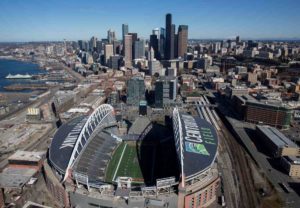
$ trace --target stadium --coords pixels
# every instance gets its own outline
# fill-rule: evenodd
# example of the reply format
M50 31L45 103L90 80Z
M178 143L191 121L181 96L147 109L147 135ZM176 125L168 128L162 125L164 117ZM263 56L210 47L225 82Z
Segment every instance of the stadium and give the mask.
M96 109L91 115L77 117L62 125L57 131L49 148L48 161L51 170L63 188L66 196L62 197L58 196L64 206L70 205L81 207L92 207L99 206L112 207L132 207L133 205L149 207L153 204L172 207L174 206L183 207L204 191L203 187L211 189L201 205L206 205L215 198L213 193L218 185L218 179L217 172L214 167L218 144L217 134L211 124L202 119L181 113L176 107L173 112L173 119L169 126L160 125L151 121L148 117L140 116L134 121L128 125L128 131L125 135L119 133L119 121L116 120L114 108L106 103ZM77 187L75 192L67 191L69 187ZM117 206L113 199L117 199L124 199L124 202L119 201ZM51 181L52 192L61 193L61 189L57 191L52 191L54 182ZM165 196L161 200L159 196ZM54 178L48 177L49 181ZM156 196L155 200L150 197Z

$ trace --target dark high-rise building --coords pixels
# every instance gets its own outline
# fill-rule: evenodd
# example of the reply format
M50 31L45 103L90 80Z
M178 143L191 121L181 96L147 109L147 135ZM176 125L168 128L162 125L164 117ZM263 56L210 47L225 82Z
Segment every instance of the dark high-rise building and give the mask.
M114 42L113 40L113 48L114 54L120 54L120 47L121 43L119 41L115 40Z
M139 104L141 100L145 100L145 88L144 79L140 77L132 77L127 83L127 103L128 105L132 105L139 106Z
M174 34L174 58L178 58L178 34Z
M175 25L172 25L172 16L171 14L167 14L166 17L166 34L165 51L165 59L168 60L173 59L174 57L174 41Z
M176 98L177 94L177 81L175 77L159 77L161 78L157 80L155 84L155 106L161 108L174 102Z
M107 33L107 37L109 44L112 44L115 39L116 41L116 38L115 31L114 31L110 29L109 29Z
M156 59L160 59L159 56L159 42L158 38L156 34L154 34L150 35L150 36L149 51L151 48L152 47L155 53L155 57Z
M174 28L176 28L175 24L172 24L171 29L171 46L170 55L170 59L174 59L175 57L175 33L176 29Z
M188 26L186 25L179 25L178 30L178 56L180 57L184 57L184 55L187 51L188 37Z
M136 59L141 58L145 56L145 43L143 39L138 39L140 40L135 41L134 46L135 50L133 51L135 52L134 55L134 59Z
M101 52L102 54L102 49L103 49L102 45L102 41L97 41L96 44L96 52L100 54Z
M122 24L122 39L124 43L125 35L127 35L129 31L129 29L128 24Z
M236 42L237 44L240 43L240 37L238 35L236 38Z
M248 49L255 48L253 47L258 47L258 42L256 42L252 40L248 40Z
M79 39L78 43L80 50L85 51L89 51L89 47L90 49L89 45L90 45L88 41L80 40Z
M226 73L228 72L228 69L233 68L236 66L237 62L235 58L233 57L222 57L221 60L221 72Z
M82 40L78 40L79 49L82 50L84 49L84 41Z
M165 30L164 28L160 28L160 32L159 43L159 50L161 59L165 58L164 57L164 54L165 50L164 52L165 46Z
M96 47L97 38L93 36L90 40L89 43L89 47L91 51L93 51L97 48Z
M113 69L119 69L121 65L121 63L123 59L123 57L119 55L112 55L114 56L110 56L110 67Z
M135 43L138 39L138 37L137 33L129 33L127 34L132 36L132 57L134 57L135 51Z
M137 33L129 33L127 34L132 36L132 38L133 44L136 40L137 42L138 37Z

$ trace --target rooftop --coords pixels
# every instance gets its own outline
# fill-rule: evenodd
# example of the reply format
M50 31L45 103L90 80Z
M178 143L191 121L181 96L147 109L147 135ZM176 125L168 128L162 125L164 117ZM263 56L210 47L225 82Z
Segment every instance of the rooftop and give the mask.
M45 155L47 153L43 151L39 152L23 151L19 150L16 152L8 158L8 160L12 160L25 161L31 161L36 162L40 161Z
M39 115L40 113L40 109L38 108L28 108L27 111L27 115Z
M250 95L244 95L240 96L237 96L237 97L245 102L255 104L268 106L272 107L281 108L290 109L290 106L283 102L278 100L265 98L266 99L261 99L259 100L255 98Z
M22 188L30 179L32 177L36 174L37 170L29 168L23 169L25 168L7 168L1 173L0 174L0 187L11 188Z
M284 156L285 159L290 163L296 165L300 165L300 157L294 156Z
M266 125L257 125L257 128L263 133L278 147L291 147L298 148L298 146L288 138L280 132L280 131L273 127Z

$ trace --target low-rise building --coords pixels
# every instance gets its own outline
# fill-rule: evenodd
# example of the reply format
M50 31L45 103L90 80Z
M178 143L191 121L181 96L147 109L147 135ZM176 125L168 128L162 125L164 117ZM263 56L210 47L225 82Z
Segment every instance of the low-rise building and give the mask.
M259 51L258 55L257 53L257 58L264 59L273 59L273 53L265 51Z
M233 98L233 96L238 96L247 95L248 93L248 88L244 86L235 86L237 87L230 86L226 86L225 91L226 96L229 98Z
M37 121L41 120L41 112L39 108L29 108L27 109L26 120L29 121Z
M295 156L285 156L281 158L281 164L283 168L287 171L289 176L294 177L300 177L300 158Z
M256 127L256 131L259 138L263 143L265 147L268 151L273 157L292 156L297 157L295 156L300 156L300 148L293 142L280 132L280 131L273 127L266 125L257 125Z
M45 160L46 153L42 151L40 152L38 152L24 151L19 150L16 152L8 158L8 163L9 167L26 168L32 168L38 170L40 170L42 166L43 162L44 158Z
M247 99L246 103L246 107L245 120L249 122L266 124L272 126L282 129L288 129L290 126L291 121L292 117L292 110L291 108L280 101L273 102L269 100L259 100L255 99L250 96L243 96Z

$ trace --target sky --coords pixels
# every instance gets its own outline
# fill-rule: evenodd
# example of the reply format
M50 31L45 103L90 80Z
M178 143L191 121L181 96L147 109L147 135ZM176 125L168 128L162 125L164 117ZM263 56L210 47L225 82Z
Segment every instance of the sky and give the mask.
M80 39L87 40L94 36L98 38L106 38L108 29L116 30L117 39L122 39L121 27L122 23L128 23L130 32L137 32L140 37L148 39L152 29L158 27L165 27L165 17L166 13L171 13L173 17L173 22L177 27L181 24L185 24L189 26L189 38L210 39L222 39L233 38L238 35L243 39L269 39L300 38L300 0L122 0L11 0L0 0L0 42L29 41L39 41L78 40Z

